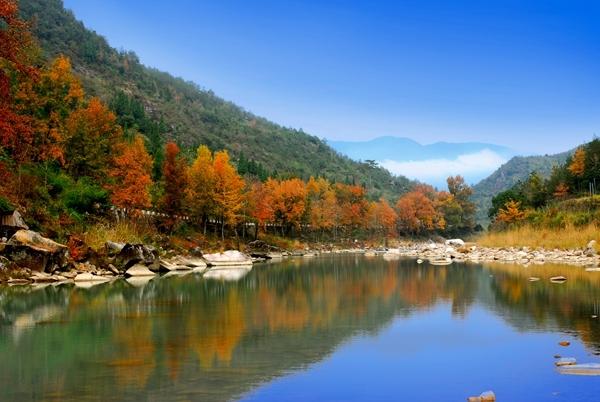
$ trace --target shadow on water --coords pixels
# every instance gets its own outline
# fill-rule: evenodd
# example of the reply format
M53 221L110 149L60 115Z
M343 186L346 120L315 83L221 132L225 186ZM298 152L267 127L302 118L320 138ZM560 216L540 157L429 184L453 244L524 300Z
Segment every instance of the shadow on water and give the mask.
M305 368L328 357L338 348L354 336L375 335L395 320L420 314L442 303L450 304L453 317L460 319L477 303L520 331L557 331L576 334L591 351L600 351L600 324L589 317L598 311L600 296L600 273L587 273L583 269L569 268L569 281L560 285L550 284L546 278L565 268L462 265L435 267L410 260L391 261L349 255L287 260L280 263L255 266L250 272L219 273L207 278L195 274L157 278L145 283L130 283L120 280L84 289L72 286L0 287L0 400L162 400L232 400L273 379ZM541 277L539 282L528 282L527 278L534 275Z

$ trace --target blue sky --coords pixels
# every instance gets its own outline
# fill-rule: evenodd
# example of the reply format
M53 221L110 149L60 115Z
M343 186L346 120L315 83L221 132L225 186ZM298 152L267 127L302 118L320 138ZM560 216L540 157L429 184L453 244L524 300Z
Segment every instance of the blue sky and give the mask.
M594 1L388 1L212 1L172 0L168 2L102 0L63 0L84 24L107 38L112 46L135 51L145 64L182 77L275 122L330 139L362 140L385 135L409 137L423 143L438 141L482 141L506 145L526 154L564 151L600 133L600 2Z

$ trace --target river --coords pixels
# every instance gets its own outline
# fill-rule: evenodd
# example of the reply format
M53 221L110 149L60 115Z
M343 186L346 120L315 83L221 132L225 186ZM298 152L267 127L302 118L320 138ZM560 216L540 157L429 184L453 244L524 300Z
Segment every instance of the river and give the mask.
M554 365L556 354L576 358L579 363L600 363L600 301L600 272L588 272L578 267L457 264L436 267L406 259L387 261L381 257L370 258L358 254L289 259L276 263L255 265L251 271L221 271L205 277L195 274L131 281L121 279L87 288L65 285L0 287L0 401L391 401L459 401L492 389L500 401L599 401L600 377L559 374ZM554 275L566 275L567 282L555 285L547 279ZM570 341L570 347L559 346L560 341ZM542 278L530 283L529 276Z

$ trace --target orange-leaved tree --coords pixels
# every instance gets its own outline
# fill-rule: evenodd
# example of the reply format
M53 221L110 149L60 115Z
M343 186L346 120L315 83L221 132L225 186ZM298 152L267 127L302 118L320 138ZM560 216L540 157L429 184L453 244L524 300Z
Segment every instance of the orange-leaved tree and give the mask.
M370 223L371 228L382 233L386 238L393 236L397 233L397 225L398 215L396 212L382 196L378 202L372 202L369 209Z
M311 177L306 185L307 193L308 222L313 230L330 230L335 226L337 217L340 213L337 209L337 202L335 194L330 182L324 178L316 178Z
M229 153L224 150L215 153L213 162L214 180L214 202L216 215L221 219L221 236L224 240L224 230L225 224L235 227L239 220L240 216L239 212L243 208L244 204L243 190L245 185L243 180L235 168L230 162ZM237 230L235 232L237 237Z
M400 197L396 205L396 209L398 214L398 220L400 229L406 232L417 234L424 232L443 228L444 222L434 205L434 200L436 195L435 190L428 186L419 186L412 191Z
M212 153L207 146L202 145L198 148L196 158L192 164L188 169L188 178L189 182L186 195L187 203L187 208L194 219L202 223L205 234L206 232L206 227L209 216L214 212L215 176Z
M583 147L579 147L575 152L572 157L572 159L567 169L576 177L582 177L585 172L585 165L586 153Z
M106 179L114 153L114 149L121 139L122 131L116 120L115 115L98 98L92 98L86 107L75 110L71 113L66 122L65 154L66 168L75 179L82 177L89 177L103 184Z
M0 0L0 150L5 149L16 162L27 161L33 149L33 131L31 125L31 116L20 114L15 105L15 90L19 81L26 80L36 80L39 71L34 67L32 53L36 49L27 23L20 18L17 2L12 0Z
M303 181L295 178L279 181L270 178L266 183L267 187L273 196L273 207L275 215L275 219L281 226L283 235L290 226L299 227L305 210L307 192L306 187Z
M257 239L259 230L261 227L266 228L267 223L274 222L275 216L273 206L273 196L268 186L259 181L251 183L247 196L247 201L249 210L249 214L254 220L256 224L255 239Z
M119 144L118 149L119 154L114 159L114 163L108 174L114 180L109 186L111 193L111 200L114 205L123 208L147 208L151 206L150 192L150 188L152 184L151 174L152 170L152 159L145 147L144 140L140 135L136 135L132 141Z
M506 224L515 224L520 222L525 219L527 215L525 211L521 209L521 204L519 201L509 200L498 212L496 217L496 221Z
M180 150L176 143L172 142L168 142L165 146L165 159L163 163L162 180L163 178L163 195L160 203L162 210L170 217L167 221L169 227L172 227L178 215L182 214L184 205L184 200L187 184L187 166L186 162L180 154Z

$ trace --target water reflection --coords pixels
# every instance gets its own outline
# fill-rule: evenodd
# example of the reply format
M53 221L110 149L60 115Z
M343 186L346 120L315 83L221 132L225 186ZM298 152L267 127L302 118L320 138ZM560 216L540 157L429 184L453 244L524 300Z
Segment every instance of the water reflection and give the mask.
M65 285L40 287L0 287L0 400L83 400L166 400L226 400L238 397L269 380L324 359L346 340L357 334L375 334L395 318L410 317L429 311L441 303L448 303L456 320L464 318L475 304L484 306L521 331L558 330L577 334L591 350L600 351L600 334L598 321L589 318L599 310L600 274L569 268L568 281L561 285L551 284L546 278L565 272L563 267L544 266L527 268L499 265L484 268L477 265L457 265L437 267L412 261L354 256L337 256L287 260L277 264L210 271L203 276L187 272L182 276L120 280L84 288ZM540 282L528 282L528 276L540 276Z

